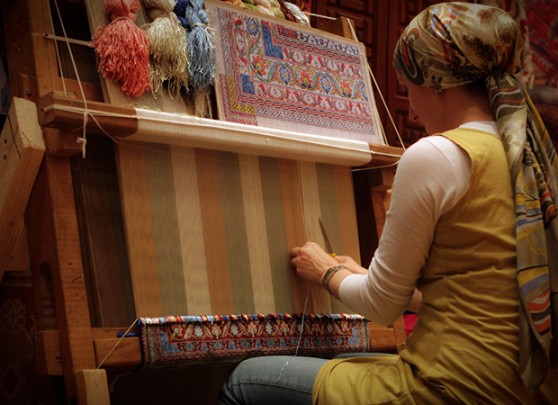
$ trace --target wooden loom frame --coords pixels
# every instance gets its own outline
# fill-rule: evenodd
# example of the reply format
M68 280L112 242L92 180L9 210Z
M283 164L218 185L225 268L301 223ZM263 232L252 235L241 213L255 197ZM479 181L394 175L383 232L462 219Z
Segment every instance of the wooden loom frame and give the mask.
M26 43L27 54L22 55L8 43L8 55L11 63L10 80L15 94L36 102L40 110L39 116L47 151L27 205L26 219L30 261L33 274L33 282L39 307L44 293L47 273L51 276L57 325L49 325L42 315L42 307L37 310L37 363L40 374L48 376L64 375L67 397L77 399L79 403L101 403L109 400L105 371L95 369L116 343L114 328L92 328L82 262L81 237L77 221L77 210L73 187L70 158L82 150L75 142L76 135L73 128L83 120L83 103L71 97L60 96L62 81L57 72L56 55L52 41L44 37L44 33L52 33L48 20L49 10L44 0L27 0L9 5L3 4L3 14L7 31L17 32L14 26L23 22L27 27L19 41ZM98 116L102 126L123 137L136 136L139 140L146 134L138 130L140 120L136 110L93 101L100 98L95 86L84 84L89 110L107 111L118 114L119 118ZM401 153L399 148L370 145L373 157L370 161L370 152L340 158L340 164L379 167L394 165ZM140 360L138 340L125 339L103 365L108 368L125 369L137 366ZM394 171L393 166L382 170L380 182L370 189L379 232L389 197L389 190ZM377 327L374 332L377 337L377 349L400 349L404 346L405 332L401 318L391 327ZM196 146L234 151L239 146L233 143L228 146L207 138L186 140ZM318 161L330 159L328 151L338 150L336 145L316 151L317 156L306 154L298 157ZM66 86L75 94L79 94L77 81L66 80ZM211 128L229 134L231 129L216 122ZM281 145L261 152L281 156ZM342 18L340 22L341 32L348 33L348 22ZM88 126L88 134L99 133L91 121ZM256 142L263 140L257 133L252 133ZM21 62L25 57L34 63Z

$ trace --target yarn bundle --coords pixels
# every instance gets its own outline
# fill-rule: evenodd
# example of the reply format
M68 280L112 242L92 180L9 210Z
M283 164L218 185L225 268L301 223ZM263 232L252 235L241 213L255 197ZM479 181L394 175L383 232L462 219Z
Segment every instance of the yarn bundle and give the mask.
M182 24L188 31L188 38L189 70L190 76L189 84L194 96L194 114L198 116L210 118L212 114L210 94L214 79L215 61L215 51L214 38L208 28L208 16L204 7L204 0L178 0L177 4L174 10Z
M194 97L195 115L211 118L211 89L214 81L215 59L215 47L214 38L208 26L208 17L204 7L204 0L142 0L152 22L140 28L136 24L137 13L141 8L139 0L105 0L106 11L111 21L108 25L101 27L92 38L99 62L99 70L103 76L115 82L126 96L137 99L146 91L151 89L154 97L160 95L166 82L171 97L178 97L183 87L192 92ZM272 0L223 0L241 7L254 10L272 16L297 20L304 23L298 14L301 10L286 1Z
M182 88L188 88L189 76L188 40L186 31L173 11L177 0L143 0L143 3L152 22L142 27L145 31L148 39L151 70L151 84L153 93L155 97L161 93L165 82L168 86L168 92L172 98L179 96Z
M92 40L98 59L98 70L105 77L116 83L127 97L138 98L146 91L150 89L150 82L148 40L144 32L136 24L136 14L140 7L139 0L105 0L105 8L111 22L107 25L100 27L93 36Z

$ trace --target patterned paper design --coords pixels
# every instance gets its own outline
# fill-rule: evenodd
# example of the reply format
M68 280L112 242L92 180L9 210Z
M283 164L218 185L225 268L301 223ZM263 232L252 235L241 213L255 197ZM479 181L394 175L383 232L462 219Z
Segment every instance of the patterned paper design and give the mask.
M244 124L265 126L312 134L360 140L372 143L381 143L377 125L378 121L373 98L364 48L362 44L288 22L258 15L224 5L208 2L210 25L216 30L216 89L220 119Z

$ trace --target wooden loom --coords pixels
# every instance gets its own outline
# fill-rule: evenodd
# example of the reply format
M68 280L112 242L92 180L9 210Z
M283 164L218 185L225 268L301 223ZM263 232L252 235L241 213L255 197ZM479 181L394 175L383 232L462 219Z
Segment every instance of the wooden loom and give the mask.
M19 59L16 49L30 49L33 66L24 65L18 73L9 71L18 95L36 102L47 153L38 174L25 215L33 280L38 303L54 301L54 315L48 315L42 305L37 310L37 359L40 372L45 375L64 375L67 395L81 403L108 400L108 389L103 370L95 370L117 343L116 331L124 329L138 316L155 316L175 313L302 312L307 289L289 270L288 248L308 240L322 241L317 218L322 216L337 252L359 258L357 223L350 168L354 166L382 166L394 163L402 151L396 148L335 140L313 144L312 137L194 118L179 113L189 111L184 101L142 99L141 103L152 108L131 108L110 83L101 83L105 94L102 98L95 84L84 83L87 105L82 101L76 80L64 80L69 93L63 94L62 78L57 74L55 44L43 34L52 33L45 0L28 0L1 10L8 27L24 20L27 34L8 43L8 54ZM133 369L141 361L137 339L124 339L102 365L109 370ZM405 338L401 319L391 327L375 326L376 349L385 351L401 349ZM393 169L382 169L381 183L370 188L379 232L382 224ZM308 312L343 312L344 308L319 288L313 288ZM92 120L87 121L88 160L73 157L81 151L75 140L86 110L95 117L104 131ZM88 0L86 4L91 27L100 25L102 1ZM94 137L107 131L118 143L116 159L112 159L112 145ZM171 281L159 276L173 265L185 269ZM153 113L155 107L168 113ZM253 286L238 281L250 279Z

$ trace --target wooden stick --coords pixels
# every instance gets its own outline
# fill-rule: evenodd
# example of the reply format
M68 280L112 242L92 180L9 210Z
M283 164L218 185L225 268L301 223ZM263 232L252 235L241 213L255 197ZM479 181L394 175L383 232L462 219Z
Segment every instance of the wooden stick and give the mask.
M110 405L110 398L106 373L106 371L102 369L83 369L76 373L77 397L80 404L95 405Z

